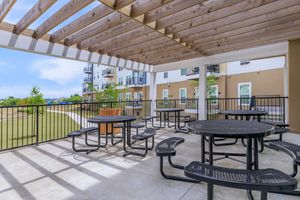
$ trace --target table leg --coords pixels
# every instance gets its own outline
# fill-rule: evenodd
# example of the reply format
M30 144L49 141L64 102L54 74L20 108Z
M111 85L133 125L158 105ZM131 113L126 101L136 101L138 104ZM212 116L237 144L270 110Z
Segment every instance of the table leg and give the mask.
M253 152L254 156L254 168L255 170L259 169L259 165L258 154L258 138L254 138L254 148Z
M247 148L247 154L246 152L247 156L247 169L251 170L252 168L252 138L247 138L247 145L246 150Z
M209 165L213 165L213 137L209 137ZM213 184L208 183L208 200L213 200Z
M201 162L204 163L205 163L205 136L202 136L201 134Z
M174 113L177 113L177 116L176 114L174 115L178 117L174 119L176 120L174 121L177 121L177 125L175 125L175 133L180 132L184 133L188 133L188 129L184 129L180 127L180 111Z

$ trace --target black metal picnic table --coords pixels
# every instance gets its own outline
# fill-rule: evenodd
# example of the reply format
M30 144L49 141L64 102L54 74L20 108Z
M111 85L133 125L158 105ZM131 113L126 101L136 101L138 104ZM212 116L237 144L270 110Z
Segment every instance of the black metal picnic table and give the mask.
M123 149L126 155L132 153L126 150L126 143L130 148L131 146L131 122L136 120L136 118L132 116L97 116L86 120L90 123L98 124L99 129L100 131L100 125L102 124L106 124L106 130L108 130L108 125L111 124L113 128L113 124L118 123L123 123L122 133ZM98 145L100 146L100 139ZM113 134L111 133L106 133L109 134Z
M180 132L187 133L188 131L187 129L183 129L180 125L180 112L184 111L184 109L176 108L161 108L159 109L155 109L154 111L159 113L160 123L159 129L160 128L165 128L166 126L166 120L168 123L168 128L175 127L175 134L176 132ZM175 114L174 119L175 117L175 124L174 126L170 126L169 121L170 123L170 113L174 113ZM164 126L162 126L162 121L164 118Z
M197 121L188 123L188 127L192 133L201 135L201 162L207 162L211 165L213 165L214 158L212 157L215 155L221 155L226 157L224 158L229 158L229 156L246 156L246 167L249 171L253 169L255 170L259 168L258 157L258 139L268 135L274 131L274 127L271 125L258 122L254 121L230 120L204 120L202 121ZM246 154L237 153L215 152L213 150L213 143L214 137L233 138L238 138L247 139ZM205 137L209 137L208 144L208 151L205 150ZM205 158L208 153L208 159ZM252 196L250 191L248 195ZM232 159L237 161L237 159Z

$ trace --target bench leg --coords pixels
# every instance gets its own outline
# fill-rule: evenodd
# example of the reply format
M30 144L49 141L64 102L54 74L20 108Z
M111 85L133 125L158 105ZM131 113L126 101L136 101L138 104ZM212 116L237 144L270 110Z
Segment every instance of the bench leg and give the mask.
M294 160L293 163L293 171L291 175L289 176L294 177L296 176L298 171L298 167L296 163L295 162Z
M267 200L267 191L261 191L261 200Z
M167 175L164 173L163 166L163 156L160 156L160 172L163 177L167 179L179 181L190 182L194 183L198 183L201 181L191 179L184 177L175 176Z

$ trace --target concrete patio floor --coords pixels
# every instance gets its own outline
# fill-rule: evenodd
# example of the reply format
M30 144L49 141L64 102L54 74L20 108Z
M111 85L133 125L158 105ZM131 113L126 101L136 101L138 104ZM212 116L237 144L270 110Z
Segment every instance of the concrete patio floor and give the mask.
M89 154L72 154L70 139L66 139L23 148L0 153L0 199L6 200L31 199L53 199L57 200L74 199L86 199L91 200L95 199L116 200L133 200L137 199L154 200L166 199L175 200L202 200L206 199L206 183L195 184L168 180L162 178L159 172L159 160L155 155L154 151L151 151L146 158L142 158L135 156L122 157L122 148L121 144L114 146L107 145L107 149L102 148L100 151ZM159 131L156 137L156 143L166 138L173 136L178 136L183 137L187 140L177 148L177 157L173 160L180 164L185 165L194 160L200 160L200 137L192 134L175 134L171 128ZM260 168L274 167L288 173L292 171L292 163L290 158L285 154L271 150L266 148L264 153L260 154ZM214 191L215 199L220 200L247 199L246 191L222 187L215 186ZM214 163L217 165L240 168L244 168L244 164L227 159L223 159ZM234 146L214 148L217 150L240 152L244 152L245 149L240 143ZM299 199L300 197L274 194L269 194L269 199L276 200L282 199L293 200ZM300 135L289 133L284 136L285 140L300 144ZM166 172L174 174L181 174L183 172L167 168ZM259 199L259 193L254 192L256 199ZM300 182L300 174L296 177Z

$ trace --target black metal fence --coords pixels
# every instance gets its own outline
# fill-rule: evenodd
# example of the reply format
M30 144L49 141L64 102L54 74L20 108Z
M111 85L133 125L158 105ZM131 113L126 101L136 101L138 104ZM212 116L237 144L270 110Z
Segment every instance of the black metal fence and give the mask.
M224 119L224 116L219 114L220 111L229 110L249 110L254 109L258 110L267 111L268 115L262 117L262 120L285 122L286 108L288 97L266 96L267 97L262 97L240 98L212 98L206 99L207 115L207 119Z
M150 115L152 103L150 100L143 100L139 101L104 102L88 103L66 104L40 105L16 106L0 107L0 150L4 150L31 145L54 140L64 138L69 132L80 129L80 127L87 127L91 125L87 122L87 118L99 115L101 109L118 108L122 115L133 115L139 120L144 116Z

